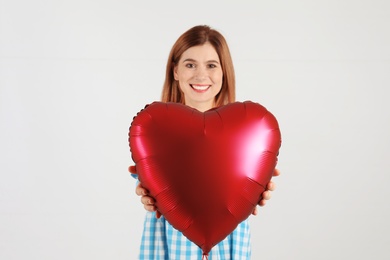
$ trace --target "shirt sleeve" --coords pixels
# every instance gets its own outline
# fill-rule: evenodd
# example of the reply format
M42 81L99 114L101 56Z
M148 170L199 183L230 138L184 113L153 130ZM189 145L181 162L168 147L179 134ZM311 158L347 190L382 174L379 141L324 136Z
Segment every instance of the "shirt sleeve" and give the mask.
M135 180L136 178L136 186L138 186L139 182L140 182L138 178L138 175L136 174L131 174L131 175Z

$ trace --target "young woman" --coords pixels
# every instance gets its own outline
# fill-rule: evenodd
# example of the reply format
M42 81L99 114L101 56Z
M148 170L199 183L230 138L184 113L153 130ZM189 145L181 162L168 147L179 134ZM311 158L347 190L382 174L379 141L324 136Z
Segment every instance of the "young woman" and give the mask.
M229 49L225 39L219 32L207 26L195 26L179 37L170 52L166 69L166 76L163 88L162 97L162 102L179 102L203 112L215 107L235 101L235 78L234 69ZM202 250L170 225L157 210L154 205L154 199L148 196L148 191L139 183L136 189L136 193L141 196L141 200L147 212L144 225L144 230L141 243L139 259L146 260L202 259ZM245 220L225 239L212 248L208 256L208 260L249 260L251 255L250 238L250 232L247 219ZM263 200L258 204L264 207L266 200L270 199L270 191L274 190L274 185L271 181L267 186L267 190L262 194ZM136 168L132 166L128 170L136 176ZM275 169L274 176L279 175L279 171ZM257 208L252 214L257 215Z

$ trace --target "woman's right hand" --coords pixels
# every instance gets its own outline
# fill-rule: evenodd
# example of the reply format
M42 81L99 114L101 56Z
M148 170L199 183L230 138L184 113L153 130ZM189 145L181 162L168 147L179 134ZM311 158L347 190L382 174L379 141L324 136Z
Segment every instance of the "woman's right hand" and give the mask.
M141 201L144 206L145 210L152 212L156 211L156 218L160 218L161 217L161 213L158 211L156 206L155 205L155 201L149 194L148 190L146 189L139 183L136 188L136 194L139 196L141 196ZM129 170L130 173L135 174L136 174L136 167L134 166L130 166L128 170Z

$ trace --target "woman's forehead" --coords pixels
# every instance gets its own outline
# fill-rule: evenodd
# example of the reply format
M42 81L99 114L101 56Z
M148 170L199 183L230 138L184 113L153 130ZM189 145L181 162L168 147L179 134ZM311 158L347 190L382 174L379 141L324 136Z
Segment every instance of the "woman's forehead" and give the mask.
M183 53L180 60L183 61L190 60L188 61L199 62L206 62L208 61L219 62L219 58L218 54L215 49L210 43L205 43L207 44L194 46L189 48L185 51Z

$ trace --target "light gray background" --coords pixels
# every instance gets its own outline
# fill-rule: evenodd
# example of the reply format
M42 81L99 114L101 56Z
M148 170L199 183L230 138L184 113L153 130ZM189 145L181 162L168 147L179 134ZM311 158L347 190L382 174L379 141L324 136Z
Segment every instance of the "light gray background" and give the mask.
M389 184L390 110L388 89L390 84L390 2L386 0L200 1L61 0L0 0L0 259L135 259L138 251L144 215L142 206L134 192L135 182L126 171L131 162L127 141L127 131L133 116L146 104L159 99L168 52L179 35L194 25L209 24L224 34L230 46L236 68L238 101L251 100L264 104L278 118L284 138L278 165L283 174L274 180L278 186L267 206L261 209L258 217L250 217L253 241L253 259L317 259L390 259L389 242Z

